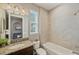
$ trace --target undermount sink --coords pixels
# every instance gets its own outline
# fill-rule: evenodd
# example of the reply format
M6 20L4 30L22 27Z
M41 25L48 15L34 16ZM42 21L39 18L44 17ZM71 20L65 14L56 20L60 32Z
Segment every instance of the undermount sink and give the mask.
M14 49L19 48L24 46L24 44L19 44L9 47L9 49Z

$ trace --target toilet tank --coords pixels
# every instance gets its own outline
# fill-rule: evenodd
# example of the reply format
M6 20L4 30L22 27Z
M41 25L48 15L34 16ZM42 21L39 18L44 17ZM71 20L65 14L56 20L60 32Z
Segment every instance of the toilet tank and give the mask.
M34 49L36 49L40 48L40 41L35 41L33 42L34 46L33 44Z

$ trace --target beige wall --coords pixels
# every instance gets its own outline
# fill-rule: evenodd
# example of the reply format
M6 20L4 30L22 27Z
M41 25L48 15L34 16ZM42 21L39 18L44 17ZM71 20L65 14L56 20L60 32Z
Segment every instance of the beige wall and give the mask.
M38 39L42 42L40 43L44 43L48 41L48 11L44 9L39 7L39 6L34 5L30 6L33 8L30 8L35 10L38 11L39 15L39 33L38 34L30 35L30 39L35 40L33 39Z
M24 8L27 14L29 14L29 12L31 9L36 10L39 14L39 33L37 34L32 35L28 34L30 39L34 40L35 39L39 39L39 37L42 43L43 43L47 41L48 39L48 13L45 9L41 8L40 7L33 4L14 4L17 5L19 7L20 7ZM6 5L7 7L7 4L0 4L0 7L4 7L4 9ZM30 28L28 24L28 29L29 27L28 31L29 31ZM29 33L30 32L28 32L28 33Z
M39 15L39 33L37 34L30 35L29 38L33 40L36 39L42 40L40 41L43 43L47 42L48 38L48 11L36 5L32 4L27 4L28 9L31 10L32 9L37 11ZM25 7L26 9L26 5L22 5ZM28 10L28 12L29 12L29 11Z
M79 13L76 15L73 14L78 10L79 12L79 4L62 4L62 5L56 8L50 12L50 22L49 27L50 25L50 31L49 29L50 33L50 37L48 38L50 38L50 42L52 42L58 44L62 46L70 49L74 49L74 47L77 47L78 49L79 45L78 42L79 44Z
M40 37L41 42L44 43L48 41L48 12L45 10L41 8L40 9L40 18L39 23L40 21L39 25Z
M34 40L34 39L39 39L41 41L41 43L44 43L47 42L48 39L48 11L38 6L33 4L27 4L28 9L29 8L30 11L31 9L36 10L39 13L39 33L38 34L34 34L29 36L30 39ZM24 7L25 7L25 6ZM29 7L28 7L29 6Z

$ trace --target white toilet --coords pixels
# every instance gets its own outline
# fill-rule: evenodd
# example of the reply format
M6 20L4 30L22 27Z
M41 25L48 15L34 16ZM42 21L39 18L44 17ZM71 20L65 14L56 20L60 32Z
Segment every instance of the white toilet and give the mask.
M37 55L46 55L46 51L42 48L40 48L40 41L36 41L32 43L34 43L34 48L36 51Z

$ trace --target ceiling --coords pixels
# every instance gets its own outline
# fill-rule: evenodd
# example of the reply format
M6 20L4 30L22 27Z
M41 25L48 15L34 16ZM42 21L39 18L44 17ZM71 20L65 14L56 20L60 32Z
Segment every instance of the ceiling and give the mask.
M47 10L50 10L54 8L60 4L58 3L35 3L35 5L39 6Z

